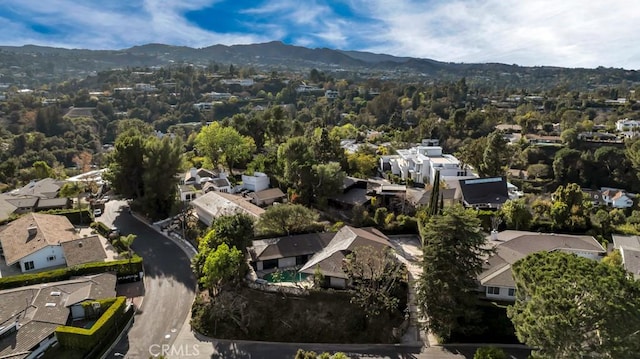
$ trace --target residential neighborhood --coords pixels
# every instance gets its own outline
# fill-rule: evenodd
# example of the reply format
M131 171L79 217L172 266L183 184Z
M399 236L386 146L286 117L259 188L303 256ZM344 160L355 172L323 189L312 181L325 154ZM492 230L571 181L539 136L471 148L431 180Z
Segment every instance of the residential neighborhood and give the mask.
M280 43L267 43L245 64L240 54L222 62L190 55L173 61L174 48L159 44L152 57L173 60L144 66L145 48L121 54L138 65L107 68L54 83L35 70L6 69L0 60L0 114L0 358L114 358L233 357L247 347L246 357L336 357L338 351L348 357L482 358L573 357L632 358L640 349L634 336L640 331L640 238L640 115L637 94L640 78L612 69L572 69L572 78L551 68L479 68L459 73L442 64L437 77L419 61L412 69L377 54L332 53L343 62L329 66L306 59L264 65L262 55L297 50ZM22 56L2 49L0 57ZM498 356L479 356L489 350Z

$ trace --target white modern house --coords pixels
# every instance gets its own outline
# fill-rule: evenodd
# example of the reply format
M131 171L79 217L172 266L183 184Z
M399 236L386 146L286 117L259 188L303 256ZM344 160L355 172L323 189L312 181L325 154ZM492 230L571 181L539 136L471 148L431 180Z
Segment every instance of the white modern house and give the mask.
M493 231L487 239L490 245L495 249L495 253L487 258L482 273L478 276L479 288L480 292L484 294L485 298L492 300L515 301L516 287L511 268L514 263L530 254L543 251L550 252L559 251L573 254L594 260L599 260L606 254L606 250L594 237L585 235L572 235L549 233L542 233L508 230L501 232Z
M404 180L412 179L415 183L426 184L434 183L436 172L440 172L441 180L446 182L469 178L475 178L476 176L454 156L449 154L443 154L443 147L431 145L427 140L420 145L407 149L403 149L397 150L398 155L392 156L382 156L380 160L380 166L383 172L389 170L393 175L398 175Z
M640 121L636 120L632 120L627 118L619 120L616 123L616 130L620 132L630 131L634 131L635 130L640 129Z
M262 191L268 189L270 184L270 180L268 176L264 173L255 171L253 175L247 175L243 174L241 178L242 180L242 188L249 191L257 192Z

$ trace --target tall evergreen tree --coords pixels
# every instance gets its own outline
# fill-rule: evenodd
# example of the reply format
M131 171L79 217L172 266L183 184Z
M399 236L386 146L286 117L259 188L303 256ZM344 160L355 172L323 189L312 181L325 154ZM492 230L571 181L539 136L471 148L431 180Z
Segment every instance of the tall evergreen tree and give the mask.
M516 286L516 303L508 309L508 314L514 325L519 340L531 347L536 348L536 357L549 358L636 358L640 349L640 285L620 267L562 252L539 252L531 255L515 263L512 268Z
M422 231L423 241L423 275L419 278L418 302L422 315L426 316L429 330L444 340L448 339L454 330L458 330L460 323L474 318L477 293L477 275L482 271L483 257L491 252L485 247L486 239L480 228L480 222L473 211L464 209L461 205L445 208L441 215L430 216Z
M495 131L488 136L486 149L484 149L482 162L479 170L480 174L487 177L504 176L511 156L511 150L508 146L507 141L505 140L501 131Z

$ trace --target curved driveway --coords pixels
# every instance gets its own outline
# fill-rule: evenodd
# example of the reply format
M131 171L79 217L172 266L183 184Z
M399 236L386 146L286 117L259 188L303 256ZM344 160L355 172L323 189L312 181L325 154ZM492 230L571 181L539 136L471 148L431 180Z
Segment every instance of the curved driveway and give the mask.
M135 317L133 326L114 349L110 358L121 358L122 354L126 354L126 358L148 358L164 345L171 345L185 322L195 296L195 280L190 267L190 260L180 247L162 235L136 219L123 207L127 203L123 201L111 201L106 203L105 213L98 219L106 224L118 228L124 236L131 233L138 235L131 248L144 259L145 279L145 294L141 307Z

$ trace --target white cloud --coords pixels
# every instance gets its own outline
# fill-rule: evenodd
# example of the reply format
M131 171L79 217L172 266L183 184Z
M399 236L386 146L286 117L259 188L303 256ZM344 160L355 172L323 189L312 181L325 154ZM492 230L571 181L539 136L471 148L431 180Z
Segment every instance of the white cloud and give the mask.
M365 1L354 0L354 9L359 9L380 21L379 35L365 48L372 51L428 58L444 61L467 62L495 62L516 63L522 65L553 65L573 67L594 67L598 65L633 68L640 68L640 47L634 46L635 38L640 29L640 2L633 0L620 0L615 2L567 0L562 1L552 0L533 1L467 0L434 1L398 0L391 2L383 0Z

